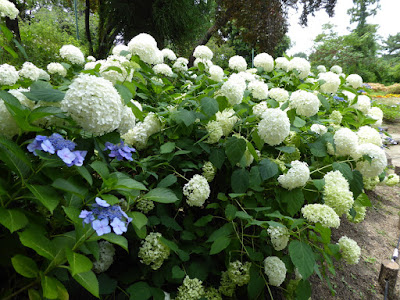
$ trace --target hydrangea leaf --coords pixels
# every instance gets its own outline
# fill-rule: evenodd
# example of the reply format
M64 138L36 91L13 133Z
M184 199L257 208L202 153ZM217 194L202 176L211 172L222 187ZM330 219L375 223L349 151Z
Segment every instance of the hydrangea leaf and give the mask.
M229 137L225 145L225 152L232 166L239 162L242 157L243 156L246 149L246 142L244 139L233 137Z
M223 236L216 239L211 246L211 248L209 254L212 255L216 254L220 252L228 247L232 239L226 236Z
M316 265L314 254L311 248L308 244L295 240L293 241L291 241L288 248L290 257L293 263L298 269L304 280L306 280L309 276L313 274L315 263Z
M244 193L246 192L248 188L250 183L249 180L249 173L247 170L243 169L237 169L232 173L231 178L231 184L232 190L236 193Z
M177 181L177 177L175 175L171 174L170 174L164 178L158 183L157 187L160 188L165 188L170 186L176 183Z
M23 255L18 254L11 258L11 260L12 264L17 273L18 273L23 276L29 278L34 278L38 276L39 270L35 261L30 258Z
M55 190L51 186L33 185L25 184L28 188L40 203L44 205L52 214L54 210L58 205L60 201L60 198Z
M145 282L137 282L132 285L126 290L128 292L130 296L129 300L146 300L150 298L152 296L150 286Z
M49 239L48 239L43 235L39 232L34 229L31 228L19 233L18 232L20 240L23 245L30 248L34 250L40 255L50 260L52 260L55 258L55 254L56 250L54 246Z
M54 277L47 276L43 276L42 281L41 279L41 284L43 292L43 296L48 299L56 299L58 298L57 281Z
M219 110L219 105L217 101L215 99L207 97L205 97L201 99L201 107L204 113L208 116L212 116L216 114Z
M277 164L268 159L264 159L260 161L259 165L259 169L261 177L264 181L277 175L279 170Z
M28 220L24 214L25 213L19 212L21 211L11 209L7 209L0 207L0 223L8 229L9 229L11 233L25 227L28 223Z
M70 266L71 275L74 276L77 274L87 272L91 270L93 266L93 264L90 259L83 255L72 251L71 249L67 248L65 250L67 259Z
M301 280L297 286L296 291L297 300L308 300L311 296L311 285L309 281L307 280Z
M99 284L96 276L92 271L88 271L88 272L76 274L76 275L72 277L87 290L93 295L98 298L99 298Z
M173 191L167 188L157 188L153 189L142 197L156 202L163 203L173 203L179 200L178 198Z

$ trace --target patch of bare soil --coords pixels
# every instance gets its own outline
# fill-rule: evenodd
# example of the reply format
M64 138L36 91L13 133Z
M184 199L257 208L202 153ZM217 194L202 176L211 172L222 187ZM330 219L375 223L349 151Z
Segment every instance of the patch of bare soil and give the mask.
M374 191L367 192L373 207L368 208L365 220L359 224L350 223L346 219L342 219L341 225L338 230L332 229L332 242L335 243L344 235L355 240L361 248L362 253L358 265L348 265L344 262L335 262L336 276L330 275L332 286L335 291L334 296L330 291L326 282L322 282L315 274L310 280L313 287L312 300L317 300L321 299L328 300L384 299L384 292L378 283L378 279L381 263L387 259L391 259L400 234L399 224L400 202L400 184L394 187L390 187L383 185L378 185ZM392 123L386 125L390 134L400 134L400 123ZM400 295L400 279L398 279L396 288L397 290L397 295ZM400 145L389 146L399 148L394 150L400 152Z

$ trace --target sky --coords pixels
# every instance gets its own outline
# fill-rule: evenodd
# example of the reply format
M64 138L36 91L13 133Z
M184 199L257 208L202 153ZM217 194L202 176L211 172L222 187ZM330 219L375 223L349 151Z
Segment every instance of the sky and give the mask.
M288 34L291 40L294 45L287 52L288 55L292 55L299 52L310 54L313 46L313 41L318 34L322 33L322 25L329 22L337 26L336 31L341 35L345 35L350 33L349 29L354 29L356 25L354 24L350 24L350 17L347 13L347 10L353 6L353 0L338 0L335 9L335 15L330 19L325 11L318 11L314 17L310 15L308 19L308 27L303 27L298 24L301 13L301 7L297 13L294 9L289 11L289 29ZM379 9L376 16L367 18L367 22L370 24L379 24L378 34L386 39L388 35L394 35L400 32L400 27L398 22L400 7L400 0L380 0L380 5L381 9Z

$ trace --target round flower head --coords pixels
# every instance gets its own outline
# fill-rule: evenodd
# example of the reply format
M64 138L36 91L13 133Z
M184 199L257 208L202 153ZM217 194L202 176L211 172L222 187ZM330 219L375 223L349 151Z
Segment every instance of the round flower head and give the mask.
M335 132L334 137L335 149L336 147L336 152L335 152L337 156L344 156L353 155L355 152L357 148L358 144L358 135L348 128L340 128L339 130Z
M1 119L0 126L0 135L4 135L6 137L10 139L19 133L19 127L5 105L3 99L0 98L0 121Z
M267 231L270 236L272 244L275 250L278 251L285 249L289 241L289 232L286 226L272 226L267 229Z
M160 268L166 258L167 259L169 257L170 251L169 247L162 243L160 238L163 236L159 233L152 232L146 236L145 240L142 240L142 245L139 250L138 256L141 260L140 261L145 264L150 266L154 271Z
M340 124L342 120L343 117L341 113L340 112L340 111L335 110L330 114L329 119L331 119L332 120L334 124Z
M65 95L64 99L61 102L61 108L71 116L83 129L97 136L105 134L117 129L121 121L121 114L122 102L119 94L110 81L96 76L85 74L81 74L75 78Z
M293 92L290 97L290 108L292 108L296 109L296 113L301 116L310 117L316 114L319 110L320 102L317 96L312 93L302 90L298 90L294 92Z
M346 215L348 220L353 223L358 223L362 222L365 218L366 214L366 207L364 206L355 204L353 207L356 213L355 217L351 216L349 212L348 211Z
M171 49L165 48L161 50L161 54L162 53L164 59L167 59L171 61L175 61L177 58L175 54Z
M138 123L131 129L128 132L121 136L122 138L127 144L132 145L139 149L144 149L146 146L148 138L152 135L160 131L161 129L161 124L157 116L153 113L149 113L145 118L143 122Z
M210 144L218 143L221 138L224 134L223 133L223 129L221 125L218 121L209 121L206 125L206 129L209 135L207 140L205 141Z
M114 260L115 250L114 246L110 243L106 241L100 241L98 245L99 245L99 259L93 262L93 271L98 274L107 271L112 264Z
M209 197L210 193L210 188L206 178L200 175L196 174L192 178L188 183L184 185L183 189L183 193L187 198L187 202L189 206L195 206L199 207L203 205L206 199Z
M310 172L307 163L296 160L291 162L291 166L292 166L286 174L281 175L278 177L278 181L282 186L284 188L290 190L300 187L302 187L306 184L309 179L310 175Z
M178 289L177 298L176 296L175 300L198 300L202 298L205 294L205 290L202 284L202 281L196 278L192 279L190 279L187 275L183 281L183 283Z
M346 262L348 264L357 264L359 261L361 253L361 250L357 243L357 242L352 239L347 237L348 236L344 236L339 239L339 240L338 244L343 258Z
M335 65L331 67L330 71L333 72L337 74L341 74L343 72L341 67L337 65Z
M323 204L306 204L301 210L302 214L309 222L316 223L320 223L324 227L329 227L338 228L340 225L340 218L336 213L330 206Z
M325 81L321 86L320 88L323 93L329 93L333 94L337 92L338 89L341 82L339 76L336 74L332 72L328 72L324 73L319 73L319 80L321 80Z
M213 64L211 60L206 59L196 58L194 61L193 65L196 67L198 67L200 62L201 63L204 65L206 71L208 71L211 66L213 66ZM198 76L195 74L194 74L194 75Z
M213 57L213 53L208 47L203 45L200 45L196 47L194 51L193 56L196 58L207 60L211 60Z
M151 64L155 64L162 63L162 59L163 57L161 51L158 49L156 40L150 35L145 33L141 33L131 39L127 46L132 55L138 55L140 59L146 63Z
M136 203L136 208L145 214L146 214L149 212L153 209L154 209L155 205L153 201L145 198L139 198Z
M216 65L214 65L210 67L208 71L210 74L210 79L218 82L222 81L224 76L224 72L222 68Z
M340 216L349 211L353 205L354 202L353 195L349 188L349 184L340 171L337 170L329 172L324 176L325 184L323 193L324 199L325 204L329 206L334 209L336 213Z
M238 260L234 262L230 262L227 272L230 279L233 283L239 286L247 285L250 280L250 271L251 263L249 262L243 263Z
M184 72L188 70L188 60L186 58L180 57L178 57L174 64L172 68L177 71L182 72Z
M119 44L114 47L112 51L112 55L119 56L121 56L121 52L123 51L130 52L128 46L123 44ZM126 55L122 55L124 56L128 59L132 58L130 53Z
M268 256L264 261L264 271L266 275L267 275L269 280L269 284L279 287L284 281L286 277L286 267L283 261L278 258L279 257L273 256Z
M252 73L246 71L248 70L244 71L238 73L236 73L244 79L246 83L250 83L256 80L257 80L258 77L259 76Z
M275 59L275 68L277 69L281 69L285 71L287 71L289 66L289 60L285 57L279 57Z
M371 143L376 145L380 147L382 146L382 140L381 136L377 130L369 126L364 126L360 127L357 133L357 135L359 139L359 144Z
M232 74L226 82L222 85L221 90L222 94L225 95L228 100L229 104L233 106L233 105L241 103L243 98L244 92L246 88L246 83L244 79L240 76L237 74Z
M245 59L241 56L237 55L232 57L229 59L229 68L231 68L231 69L239 72L244 71L247 69L247 63Z
M239 119L235 116L235 112L232 108L228 108L226 109L225 109L221 112L217 112L216 115L216 121L220 124L224 136L228 136L232 131L234 126Z
M106 79L110 81L114 84L118 81L122 82L126 80L130 81L133 75L131 71L128 72L129 62L127 58L123 56L111 55L106 60L101 62L100 71L101 76ZM119 69L119 71L109 68L114 67ZM94 65L100 62L96 62Z
M364 190L374 190L376 186L380 183L379 177L377 176L373 177L363 177Z
M60 55L62 58L67 60L73 64L82 65L85 63L85 59L83 54L81 50L75 46L73 45L65 45L61 47L60 51Z
M385 176L384 183L388 186L393 186L398 184L400 179L398 175L396 174L389 174L386 178Z
M264 142L271 146L277 145L283 142L290 132L290 121L286 113L278 108L271 109L267 109L262 115L262 119L259 123L257 127L259 136L264 140Z
M173 74L172 69L166 64L158 64L153 67L153 71L157 74L161 74L167 76L172 76Z
M132 111L133 110L129 107L124 105L121 108L121 121L119 125L118 130L120 133L122 135L126 133L135 126L136 122L136 118Z
M63 77L65 77L67 75L67 71L62 64L53 62L47 65L47 69L50 74L57 74Z
M259 117L261 117L264 112L268 109L268 103L265 101L263 101L253 106L252 111L253 109L253 114Z
M288 71L297 70L299 73L299 78L302 79L306 78L309 74L311 69L311 65L310 64L306 59L298 57L295 57L289 61L288 70Z
M228 271L221 273L221 277L219 291L222 294L228 297L232 297L234 293L236 288L236 284L231 280L229 276Z
M313 124L310 129L312 131L318 134L318 135L322 135L326 133L329 130L323 125L317 124Z
M254 98L259 100L263 100L267 98L268 96L268 85L265 83L261 81L256 80L249 83L248 88L251 91Z
M351 106L359 110L365 114L367 114L371 108L371 100L368 96L364 95L359 95L357 99L358 99L356 104L355 104Z
M7 64L4 64L0 65L0 85L13 85L17 82L19 78L19 74L16 70L15 67Z
M362 77L357 74L350 74L346 79L346 83L355 89L356 89L362 86L363 82Z
M41 74L41 73L40 69L30 62L25 62L22 66L21 70L19 72L19 76L35 81L39 79Z
M381 109L377 107L372 107L372 108L368 110L367 116L377 121L373 124L373 126L378 127L382 125L383 119L383 113Z
M317 71L320 73L325 73L327 71L325 66L324 65L321 65L317 66Z
M216 171L216 167L209 161L205 163L204 164L202 168L203 173L202 176L207 179L208 182L210 182L214 179Z
M281 103L286 102L288 99L289 101L289 93L285 89L279 88L272 88L269 92L269 97Z
M362 175L366 177L372 177L379 176L384 170L387 165L387 158L384 150L377 146L373 144L368 143L366 144L362 144L357 147L356 154L352 156L356 159L361 158L365 155L370 156L371 162L369 159L359 160L356 165L356 169L361 172Z
M254 57L254 66L263 68L265 72L270 72L273 70L274 66L274 59L269 54L265 53L260 53Z
M0 17L7 17L13 20L16 18L19 12L19 11L15 6L15 4L7 0L0 0Z

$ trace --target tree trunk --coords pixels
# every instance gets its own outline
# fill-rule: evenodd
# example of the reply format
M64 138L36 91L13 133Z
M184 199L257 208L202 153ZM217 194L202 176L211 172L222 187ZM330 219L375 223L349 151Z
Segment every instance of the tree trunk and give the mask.
M90 27L90 0L86 0L85 17L85 29L86 35L89 45L89 54L91 55L95 54L93 52L93 44L91 36Z

